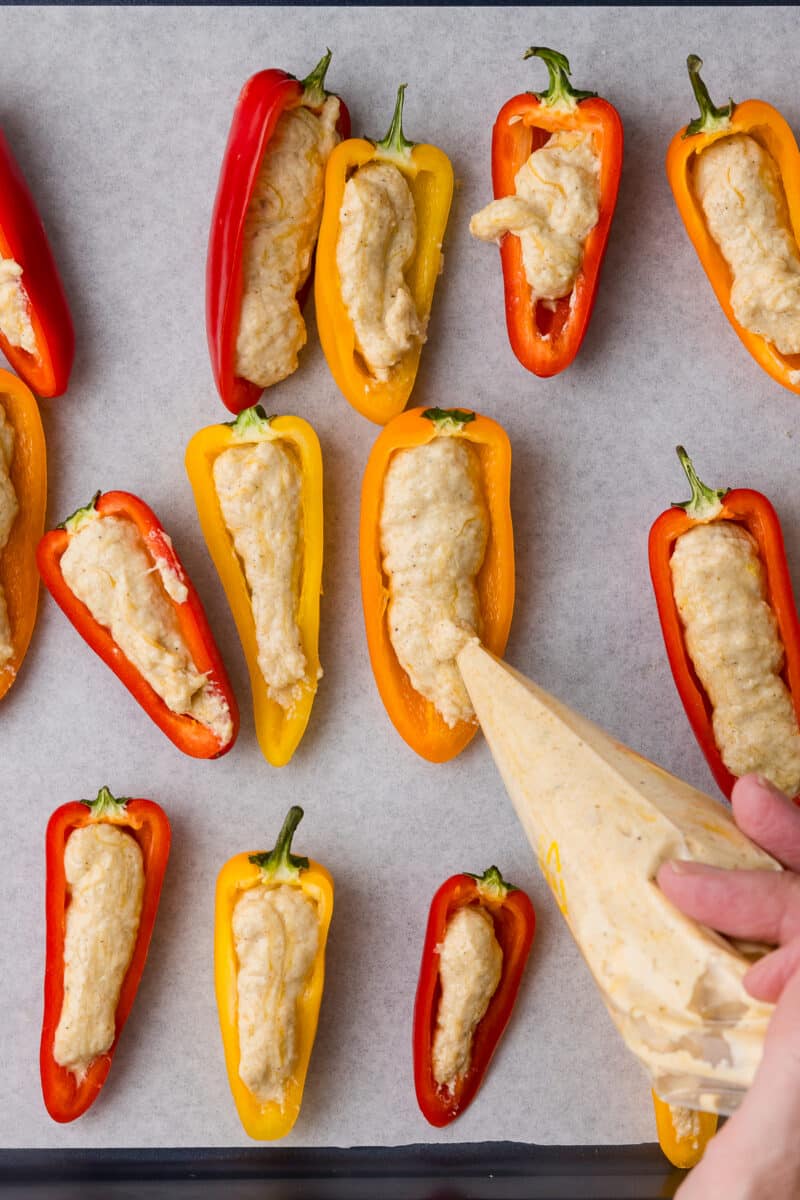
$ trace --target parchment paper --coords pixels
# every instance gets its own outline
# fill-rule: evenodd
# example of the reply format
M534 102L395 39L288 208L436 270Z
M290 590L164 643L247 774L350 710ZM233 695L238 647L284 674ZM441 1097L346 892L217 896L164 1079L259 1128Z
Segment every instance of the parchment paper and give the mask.
M683 440L708 482L756 487L769 493L783 518L789 556L800 565L796 400L753 364L720 311L674 209L662 166L668 140L694 112L684 57L698 51L714 98L764 97L800 126L794 8L589 8L585 9L0 8L0 118L38 199L64 274L77 329L78 355L69 395L42 405L49 450L51 525L101 489L124 488L142 494L161 516L201 593L240 699L243 729L233 753L217 763L195 762L174 749L44 594L33 643L19 680L2 705L0 748L3 818L0 840L0 1145L62 1147L246 1144L227 1085L212 991L212 923L215 874L230 854L270 846L290 802L306 806L296 848L328 864L337 888L321 1022L300 1119L288 1145L325 1145L511 1139L543 1143L627 1143L654 1139L648 1081L617 1035L546 888L481 737L450 766L428 766L401 742L382 708L369 666L359 601L357 539L360 474L377 430L348 407L329 375L309 312L309 341L298 372L266 396L268 410L303 414L319 431L325 460L326 539L321 651L325 673L306 737L292 764L280 772L266 765L255 741L245 665L223 592L205 550L183 466L184 447L196 428L228 417L213 388L204 334L204 266L210 211L233 106L247 76L268 65L306 74L328 44L335 51L328 83L348 99L356 133L383 136L399 82L407 80L406 133L446 149L458 179L441 278L414 398L419 403L474 406L503 422L512 439L518 597L508 660L634 747L712 793L715 788L690 732L668 670L647 572L645 539L653 517L687 492L672 447ZM567 52L576 86L595 89L618 105L626 128L625 170L597 305L581 355L561 378L540 382L517 364L507 342L498 251L469 238L468 216L490 198L490 137L499 106L515 92L545 87L545 66L521 59L531 42ZM104 782L119 794L158 799L173 820L173 850L147 970L106 1086L94 1107L76 1124L60 1128L45 1115L38 1078L44 931L44 831L49 812L66 800L93 795ZM442 880L458 870L481 871L492 862L530 891L538 912L538 933L517 1010L478 1099L461 1119L442 1132L430 1129L416 1108L409 1033L428 902Z

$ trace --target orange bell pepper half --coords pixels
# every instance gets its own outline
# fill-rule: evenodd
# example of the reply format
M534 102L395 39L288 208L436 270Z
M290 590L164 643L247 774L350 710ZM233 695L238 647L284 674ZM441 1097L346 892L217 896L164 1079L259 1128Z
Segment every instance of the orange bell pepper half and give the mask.
M513 531L509 499L510 485L511 447L505 431L495 421L470 411L414 408L397 417L380 433L368 460L362 486L360 529L360 558L362 597L368 647L374 676L385 708L396 729L412 749L431 762L445 762L459 754L474 736L478 723L462 721L450 728L432 703L414 689L392 646L387 623L388 583L383 568L380 538L380 520L385 476L392 456L398 451L424 445L439 436L463 437L475 448L480 464L482 488L489 515L489 531L484 560L476 580L481 614L480 640L494 654L501 657L506 647L514 606L515 577Z
M316 254L314 285L317 324L323 351L337 385L350 404L367 419L383 425L405 409L415 383L422 347L418 342L390 372L388 380L378 380L370 373L356 346L355 330L341 294L336 256L340 225L339 216L347 181L356 170L370 162L389 162L402 173L411 192L417 219L417 244L413 260L405 275L419 317L426 322L430 314L435 286L443 265L442 247L453 193L453 171L449 158L436 146L409 142L403 134L402 121L405 83L398 90L396 107L388 134L380 143L354 138L342 142L332 151L326 167L324 208Z
M500 246L504 282L507 326L511 347L521 364L539 377L552 377L570 365L579 351L591 317L617 198L623 158L623 126L618 112L610 103L591 92L575 90L569 82L570 66L564 55L543 47L529 47L523 58L542 57L549 71L549 86L545 92L517 94L502 107L495 123L492 142L492 175L495 200L516 194L515 176L534 151L543 147L554 132L568 130L591 132L600 163L598 221L586 239L580 271L569 295L552 303L534 302L525 272L520 239L512 233L504 234Z
M45 439L37 403L29 388L12 373L0 369L0 404L14 433L13 453L10 474L19 506L7 543L0 553L0 581L8 609L13 655L0 669L0 700L7 693L15 681L31 640L38 607L39 577L36 562L36 548L44 530L47 490L47 471Z
M661 1100L653 1090L652 1095L656 1120L657 1134L661 1150L672 1165L680 1169L689 1170L701 1160L707 1146L717 1129L718 1118L715 1114L676 1107Z
M710 489L700 480L684 448L679 446L677 452L690 484L692 495L690 500L665 510L653 524L649 537L649 565L666 649L674 680L692 729L720 790L729 800L736 778L724 764L713 733L711 702L696 675L685 641L683 627L673 592L670 559L677 539L695 525L715 521L732 521L742 526L756 541L765 578L768 602L775 616L785 653L784 678L790 693L797 718L800 724L800 628L779 518L770 502L762 493L749 489Z
M755 139L772 157L780 173L795 241L800 245L800 150L790 127L780 112L766 102L751 99L736 105L731 99L724 107L714 106L700 74L702 59L690 54L687 59L690 80L701 114L677 133L671 141L666 158L666 172L679 213L721 307L742 342L753 357L772 378L796 394L800 394L800 354L784 355L766 338L745 328L736 320L731 301L732 273L716 241L708 230L702 208L693 188L693 172L697 157L718 139L744 133Z

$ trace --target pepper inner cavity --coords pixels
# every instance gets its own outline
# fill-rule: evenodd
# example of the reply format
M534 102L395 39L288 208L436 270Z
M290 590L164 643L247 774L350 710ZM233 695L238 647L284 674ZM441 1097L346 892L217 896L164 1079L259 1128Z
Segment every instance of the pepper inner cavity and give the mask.
M4 397L0 393L0 563L14 523L19 511L19 502L11 476L11 472L15 443L15 432L8 418L2 401ZM14 652L8 607L4 589L0 583L0 670L12 660Z

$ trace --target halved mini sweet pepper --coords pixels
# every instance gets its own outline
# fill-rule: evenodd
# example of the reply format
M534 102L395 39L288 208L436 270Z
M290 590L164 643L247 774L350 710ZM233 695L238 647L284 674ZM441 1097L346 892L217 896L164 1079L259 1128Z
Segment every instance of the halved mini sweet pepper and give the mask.
M326 943L333 910L334 896L333 880L325 868L312 860L291 853L292 837L303 815L303 809L294 805L288 813L274 848L270 852L242 853L230 859L220 871L216 890L214 975L219 1018L229 1083L242 1125L249 1136L258 1140L274 1140L286 1136L298 1118L317 1026L324 985ZM274 886L285 885L301 888L316 907L319 924L319 943L312 970L297 1004L296 1060L281 1103L261 1100L246 1086L239 1073L241 1055L238 1028L238 964L233 927L233 910L244 892L258 885Z
M42 579L56 602L86 642L111 669L155 723L177 747L190 756L200 758L216 758L227 752L235 742L239 726L239 712L234 694L199 597L168 536L155 514L142 500L126 491L98 493L87 506L80 508L55 529L45 534L37 548L37 564ZM172 711L117 645L108 629L99 623L66 583L59 563L71 538L87 522L110 516L126 518L136 526L155 570L172 582L165 594L175 610L179 628L197 670L205 676L227 706L231 720L231 736L222 744L213 731L189 715Z
M542 147L553 133L564 130L591 132L600 163L598 221L585 240L581 268L569 295L553 302L539 302L534 305L523 262L520 238L508 232L500 243L508 335L514 353L522 365L539 377L551 377L568 367L577 355L588 326L597 293L599 278L615 208L623 160L623 126L618 112L610 103L591 92L574 89L569 80L570 68L566 56L545 47L530 47L523 58L538 57L544 60L549 74L549 87L542 93L523 92L509 100L500 111L494 126L492 144L492 175L495 200L515 194L515 177L532 153Z
M7 604L14 654L10 661L0 668L0 700L7 693L16 679L31 639L38 609L39 576L36 564L36 548L44 530L47 490L47 469L45 439L37 403L29 388L12 373L0 369L0 404L14 433L14 446L10 475L19 506L7 543L0 553L0 581Z
M342 297L336 255L345 185L352 174L369 162L389 162L403 174L412 195L417 219L417 249L405 277L420 320L427 321L431 310L435 285L442 268L442 248L453 192L453 168L447 156L434 145L411 143L403 134L402 120L405 85L400 86L390 128L384 140L374 143L357 137L340 143L331 153L326 167L325 196L315 270L315 299L317 324L323 351L338 387L352 406L368 419L383 425L405 409L416 379L422 346L418 343L406 353L384 382L373 377L356 348L354 328Z
M662 631L673 677L692 729L714 777L723 794L729 799L736 779L724 764L713 733L711 703L696 675L686 646L683 627L673 592L670 559L677 539L695 525L715 521L732 521L740 525L755 539L764 573L768 601L776 619L785 654L784 676L800 723L800 627L779 519L771 503L762 493L749 489L710 489L700 480L684 448L677 446L677 452L691 488L691 500L665 510L654 522L649 534L649 564Z
M155 920L170 847L171 833L167 816L158 804L146 799L115 798L107 787L102 787L95 799L67 803L56 810L49 820L46 836L46 959L44 989L44 1008L40 1055L41 1079L44 1101L50 1116L58 1122L69 1122L83 1114L95 1100L109 1072L118 1041L133 1004L145 964ZM144 869L144 891L137 935L132 957L123 981L116 1010L114 1040L110 1048L91 1063L87 1072L79 1082L74 1073L55 1062L53 1047L64 999L64 956L67 910L69 899L64 864L64 856L67 840L76 829L97 822L111 823L123 829L135 839L141 849Z
M691 183L696 158L718 139L744 133L755 139L772 157L780 174L795 240L800 246L800 150L789 124L777 109L762 100L749 100L736 104L732 99L723 107L715 106L700 75L702 60L696 55L688 55L687 62L690 80L701 114L675 134L669 146L666 159L666 172L679 213L721 307L741 341L761 367L775 380L793 392L800 394L800 354L784 355L766 338L743 327L736 319L731 302L731 272L720 248L708 229L702 207Z
M718 1121L717 1115L673 1106L661 1100L653 1090L652 1095L659 1143L662 1151L672 1165L680 1169L689 1170L700 1161L709 1142L716 1132Z
M264 756L274 766L283 766L290 760L305 731L315 697L320 670L318 644L323 544L323 503L322 460L319 442L313 428L301 418L290 416L268 416L259 405L242 411L235 422L207 427L195 434L187 447L186 464L205 541L224 588L236 625L249 670L257 736ZM297 610L297 621L307 668L301 696L290 711L268 696L266 683L258 664L258 648L251 596L242 564L222 515L212 472L216 458L226 449L265 439L285 441L297 458L302 478L302 562Z
M27 183L4 134L0 129L0 259L12 260L22 269L21 284L27 303L27 311L34 334L35 352L29 352L21 346L13 346L0 325L0 349L16 372L34 392L43 397L59 396L66 390L74 357L74 329L63 286L42 221Z
M463 1112L473 1100L481 1084L491 1059L511 1016L535 933L535 912L527 894L504 880L496 866L492 866L481 876L465 873L452 876L436 892L430 908L414 1010L413 1043L415 1089L420 1110L430 1123L438 1127L448 1124ZM452 1092L436 1083L433 1072L433 1049L441 992L439 973L440 952L448 924L459 908L478 905L490 916L503 956L500 980L483 1017L475 1028L468 1070L457 1081Z
M451 729L432 703L414 689L393 648L387 624L388 586L382 563L380 526L384 481L391 458L397 451L423 445L438 436L463 437L472 444L479 458L482 488L489 514L489 533L483 564L476 580L481 614L481 641L494 655L503 656L513 613L515 584L513 532L509 499L510 487L511 447L506 433L498 423L471 411L415 408L399 415L382 431L374 445L367 464L362 485L360 528L360 559L362 598L367 640L375 680L387 713L402 737L421 756L433 762L445 762L459 754L477 732L477 723L462 721Z
M243 289L243 241L246 216L267 146L283 113L301 103L320 108L328 95L324 86L326 73L332 56L329 49L312 72L302 81L282 70L272 69L260 71L247 80L238 98L223 159L211 223L206 270L206 327L213 374L220 397L234 414L256 403L264 389L235 374L235 353ZM340 115L337 127L342 138L350 137L350 117L344 102L340 100ZM306 284L297 297L301 305L310 285Z

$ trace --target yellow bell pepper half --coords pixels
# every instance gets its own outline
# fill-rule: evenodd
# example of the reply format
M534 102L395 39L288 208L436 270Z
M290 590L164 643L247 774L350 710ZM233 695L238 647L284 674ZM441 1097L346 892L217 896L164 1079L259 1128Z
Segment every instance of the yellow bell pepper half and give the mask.
M341 294L336 256L344 188L354 171L369 162L390 162L400 170L409 185L416 211L417 227L417 250L405 277L420 317L426 321L430 314L436 282L442 268L442 248L453 192L453 170L449 158L436 146L407 142L401 126L405 85L401 85L390 130L383 142L375 143L356 137L342 142L332 151L326 167L324 207L316 253L315 278L315 308L320 341L334 379L349 403L368 419L383 425L404 410L413 389L419 364L421 344L408 351L386 381L374 379L356 348L355 332Z
M695 1166L702 1158L708 1143L716 1132L718 1119L715 1114L698 1111L691 1113L693 1129L684 1132L676 1118L685 1115L688 1110L681 1110L660 1099L654 1091L652 1092L659 1144L664 1154L673 1166L686 1170Z
M215 917L215 987L226 1065L230 1086L242 1125L251 1139L274 1140L285 1136L295 1124L300 1110L305 1082L316 1032L324 984L326 942L333 910L334 890L332 876L318 863L290 854L292 837L304 811L295 805L288 814L274 849L270 853L239 854L228 861L220 872L217 883ZM297 1056L281 1102L263 1102L249 1090L239 1075L240 1054L238 1030L237 976L238 966L232 924L234 906L244 891L261 884L269 886L287 885L301 888L316 905L319 923L319 946L312 970L298 1001L296 1036Z
M233 423L208 426L194 435L186 450L186 468L193 490L200 524L210 554L223 585L236 624L250 675L256 731L262 752L270 764L279 768L289 762L305 732L316 693L320 669L318 648L323 542L322 458L319 442L313 428L301 418L290 416L267 417L260 405L244 410ZM259 668L257 638L250 593L244 570L221 512L213 477L214 460L226 449L265 439L281 440L295 456L302 476L302 561L298 583L297 621L306 662L306 675L301 685L301 695L289 711L268 695L267 684Z

